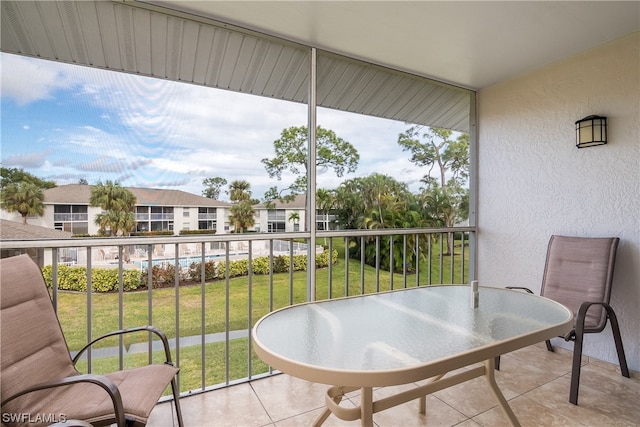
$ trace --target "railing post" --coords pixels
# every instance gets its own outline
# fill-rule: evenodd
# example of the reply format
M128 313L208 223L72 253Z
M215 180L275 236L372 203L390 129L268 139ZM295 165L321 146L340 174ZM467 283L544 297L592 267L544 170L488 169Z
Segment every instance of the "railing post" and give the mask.
M306 218L307 230L305 231L310 232L307 250L307 301L316 301L316 254L315 250L316 240L316 173L316 164L317 152L316 148L317 112L317 71L316 67L317 56L317 52L315 48L311 48L310 52L309 85L308 120L308 170Z

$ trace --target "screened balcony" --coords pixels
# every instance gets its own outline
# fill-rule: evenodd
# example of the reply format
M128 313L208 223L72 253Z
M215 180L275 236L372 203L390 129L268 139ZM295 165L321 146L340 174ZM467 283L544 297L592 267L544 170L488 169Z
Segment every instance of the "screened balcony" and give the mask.
M71 267L88 267L87 282L97 281L91 272L106 268L117 270L120 282L115 292L73 292L52 288L52 298L73 354L74 347L108 330L136 326L141 320L167 330L175 362L180 366L181 403L186 425L232 425L255 426L278 425L310 425L321 411L327 386L312 383L271 370L253 352L249 329L261 315L288 305L306 301L310 291L316 300L420 286L467 282L473 229L458 228L436 230L386 230L382 232L319 232L317 247L310 249L320 254L326 249L341 253L334 263L316 270L314 289L309 289L306 272L269 273L265 276L252 272L243 277L232 277L233 261L242 258L233 251L242 244L247 249L242 256L253 262L266 255L271 268L285 257L292 259L300 251L290 250L304 234L210 236L193 241L183 237L118 239L118 254L132 247L175 246L174 255L157 260L151 251L132 255L131 262L93 259L103 243L114 244L112 239L81 241L88 246L75 247L73 253L80 254ZM572 352L559 348L552 354L541 344L505 355L496 379L522 425L613 425L633 423L640 415L636 402L640 395L640 380L635 372L630 380L620 376L615 365L584 357L580 405L575 407L567 401ZM466 421L485 426L506 425L507 421L490 394L485 381L480 378L428 396L426 416L419 414L417 402L410 402L373 416L375 424L382 426L409 425L457 425ZM81 370L98 373L145 364L156 348L143 339L139 342L111 342L93 350L80 364ZM168 265L183 265L161 287L124 292L127 270L140 270L143 261L150 259ZM383 258L387 251L399 251L404 269L391 274L389 270L366 265L364 256L348 259L343 247L367 240L375 242L377 259ZM191 263L210 257L226 262L225 269L213 280L201 277L199 281L184 281L185 271L202 268ZM3 242L3 250L42 247L42 253L55 256L71 252L68 245L81 243L68 241L42 242ZM164 397L150 416L149 426L172 426L172 408ZM203 253L187 257L190 263L183 263L180 248L187 245L204 247ZM49 277L66 282L63 263L54 262ZM378 388L373 396L381 397L416 385ZM448 231L455 234L452 254L445 255ZM358 405L360 396L354 391L342 405ZM339 420L332 415L325 425L357 425ZM423 262L413 263L416 252ZM384 246L389 238L397 244ZM208 246L219 248L214 251L207 251ZM91 255L83 261L83 253Z
M463 261L470 274L457 276L458 266L453 262L453 278L466 282L471 276L492 287L516 283L539 291L546 242L551 234L621 237L611 302L618 311L630 369L640 371L638 267L640 240L638 233L639 131L639 6L635 2L483 3L408 2L391 6L382 3L359 10L347 2L337 11L313 2L294 8L269 2L242 13L233 2L201 2L203 6L173 2L94 2L64 3L3 2L2 51L193 83L311 104L311 111L318 106L460 129L471 134L472 227L464 245L473 252ZM531 425L632 425L637 419L638 381L617 378L608 362L616 360L609 330L589 343L587 370L594 374L581 391L585 397L577 408L566 404L568 355L529 348L505 358L504 371L521 380L517 385L497 375L502 387L509 390L516 415ZM258 315L248 316L241 327L224 328L223 348L211 357L201 351L192 359L184 349L177 352L186 372L196 372L196 388L181 380L185 406L185 413L192 424L208 424L212 418L235 425L305 424L320 405L287 399L291 392L319 396L324 388L281 375L261 379L268 371L242 347L243 368L238 376L230 372L226 355L248 335L234 336L231 331L246 331ZM472 387L469 402L455 402L466 390L457 390L457 396L437 395L431 400L435 419L408 419L407 425L500 424L492 408L478 398L485 393ZM573 122L595 112L611 117L611 141L605 146L576 150ZM345 287L350 294L361 292L359 262L321 289L317 282L301 293L303 298L321 298ZM171 329L182 331L181 290L175 288L168 315L158 313L156 297L143 294L153 322L167 318ZM207 69L209 56L200 41L222 36L231 61L220 69ZM121 295L108 320L114 327L126 321L131 294ZM381 286L413 286L415 275L401 272L380 279ZM273 63L259 61L263 52L276 52L291 68L285 73ZM432 274L430 283L446 282L452 271L445 258L442 269ZM97 9L105 9L108 23L95 32L96 25L81 25L83 18L97 23ZM150 45L151 28L160 25L164 43ZM166 404L160 404L152 425L165 425ZM83 339L95 332L86 308ZM240 69L266 71L262 76L230 72L238 63ZM308 81L316 77L317 97L307 98ZM308 63L312 46L327 47L317 51L317 64ZM179 241L168 238L159 242L179 249ZM234 406L246 398L259 405L243 404L237 413ZM222 369L221 374L210 381L209 369ZM424 82L421 75L452 83ZM119 358L126 357L121 343L115 343ZM200 342L206 348L208 335L198 331ZM546 373L556 361L565 368ZM103 242L86 243L94 252ZM227 307L222 307L222 324L226 324ZM378 425L394 425L393 421L375 420ZM375 273L364 286L376 285ZM245 418L247 411L256 416L257 422ZM31 247L34 242L22 242L19 249ZM57 35L53 49L48 34ZM325 234L312 232L313 241ZM45 248L49 243L37 243L34 248ZM306 19L291 19L297 12ZM139 17L142 25L129 24ZM411 71L407 77L397 70Z

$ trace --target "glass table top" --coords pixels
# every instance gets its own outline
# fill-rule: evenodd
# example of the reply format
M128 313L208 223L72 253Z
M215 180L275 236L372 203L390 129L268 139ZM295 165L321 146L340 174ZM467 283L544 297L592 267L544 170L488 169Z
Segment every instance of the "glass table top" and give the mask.
M471 286L448 285L444 286L428 286L363 296L301 304L270 313L261 319L254 328L254 340L260 349L288 363L311 366L329 370L365 372L392 370L420 365L473 351L548 329L560 327L570 328L573 316L569 310L554 301L519 291L485 287L480 287L478 309L471 306Z

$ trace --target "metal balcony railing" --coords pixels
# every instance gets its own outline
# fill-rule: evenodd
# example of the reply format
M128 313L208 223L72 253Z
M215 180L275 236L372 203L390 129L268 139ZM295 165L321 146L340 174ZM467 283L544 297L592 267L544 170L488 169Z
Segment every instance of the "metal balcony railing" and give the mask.
M88 213L54 213L54 221L59 222L84 221L88 221Z
M254 353L250 333L251 328L260 317L281 307L314 299L319 300L435 284L469 283L474 267L475 228L471 227L454 228L317 231L315 244L309 246L310 233L253 233L243 234L53 240L43 241L0 241L1 250L29 251L35 256L53 285L51 291L52 299L72 353L94 338L110 330L152 324L164 330L170 338L174 359L180 368L179 387L183 395L206 391L273 374L271 370ZM85 372L103 373L155 360L158 343L143 335L130 341L114 340L90 351L79 367ZM71 287L73 281L86 281L86 290L70 292L62 289ZM336 253L333 263L322 267L323 252ZM308 264L319 266L312 275L304 270ZM127 291L137 279L143 283L137 290ZM98 292L108 285L114 286L111 292ZM151 274L146 274L149 265L153 265ZM309 263L308 256L313 256L315 262Z
M217 220L217 213L198 213L198 220Z

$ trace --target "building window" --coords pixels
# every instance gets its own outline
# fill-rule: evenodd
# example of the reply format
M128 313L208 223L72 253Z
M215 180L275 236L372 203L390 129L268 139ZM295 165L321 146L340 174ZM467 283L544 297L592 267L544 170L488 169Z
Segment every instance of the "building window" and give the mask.
M268 210L267 221L267 232L285 232L286 228L286 211L283 209Z
M217 208L201 207L198 210L198 230L217 230Z
M54 205L54 228L58 230L68 231L76 235L89 233L88 228L88 206L84 205Z

